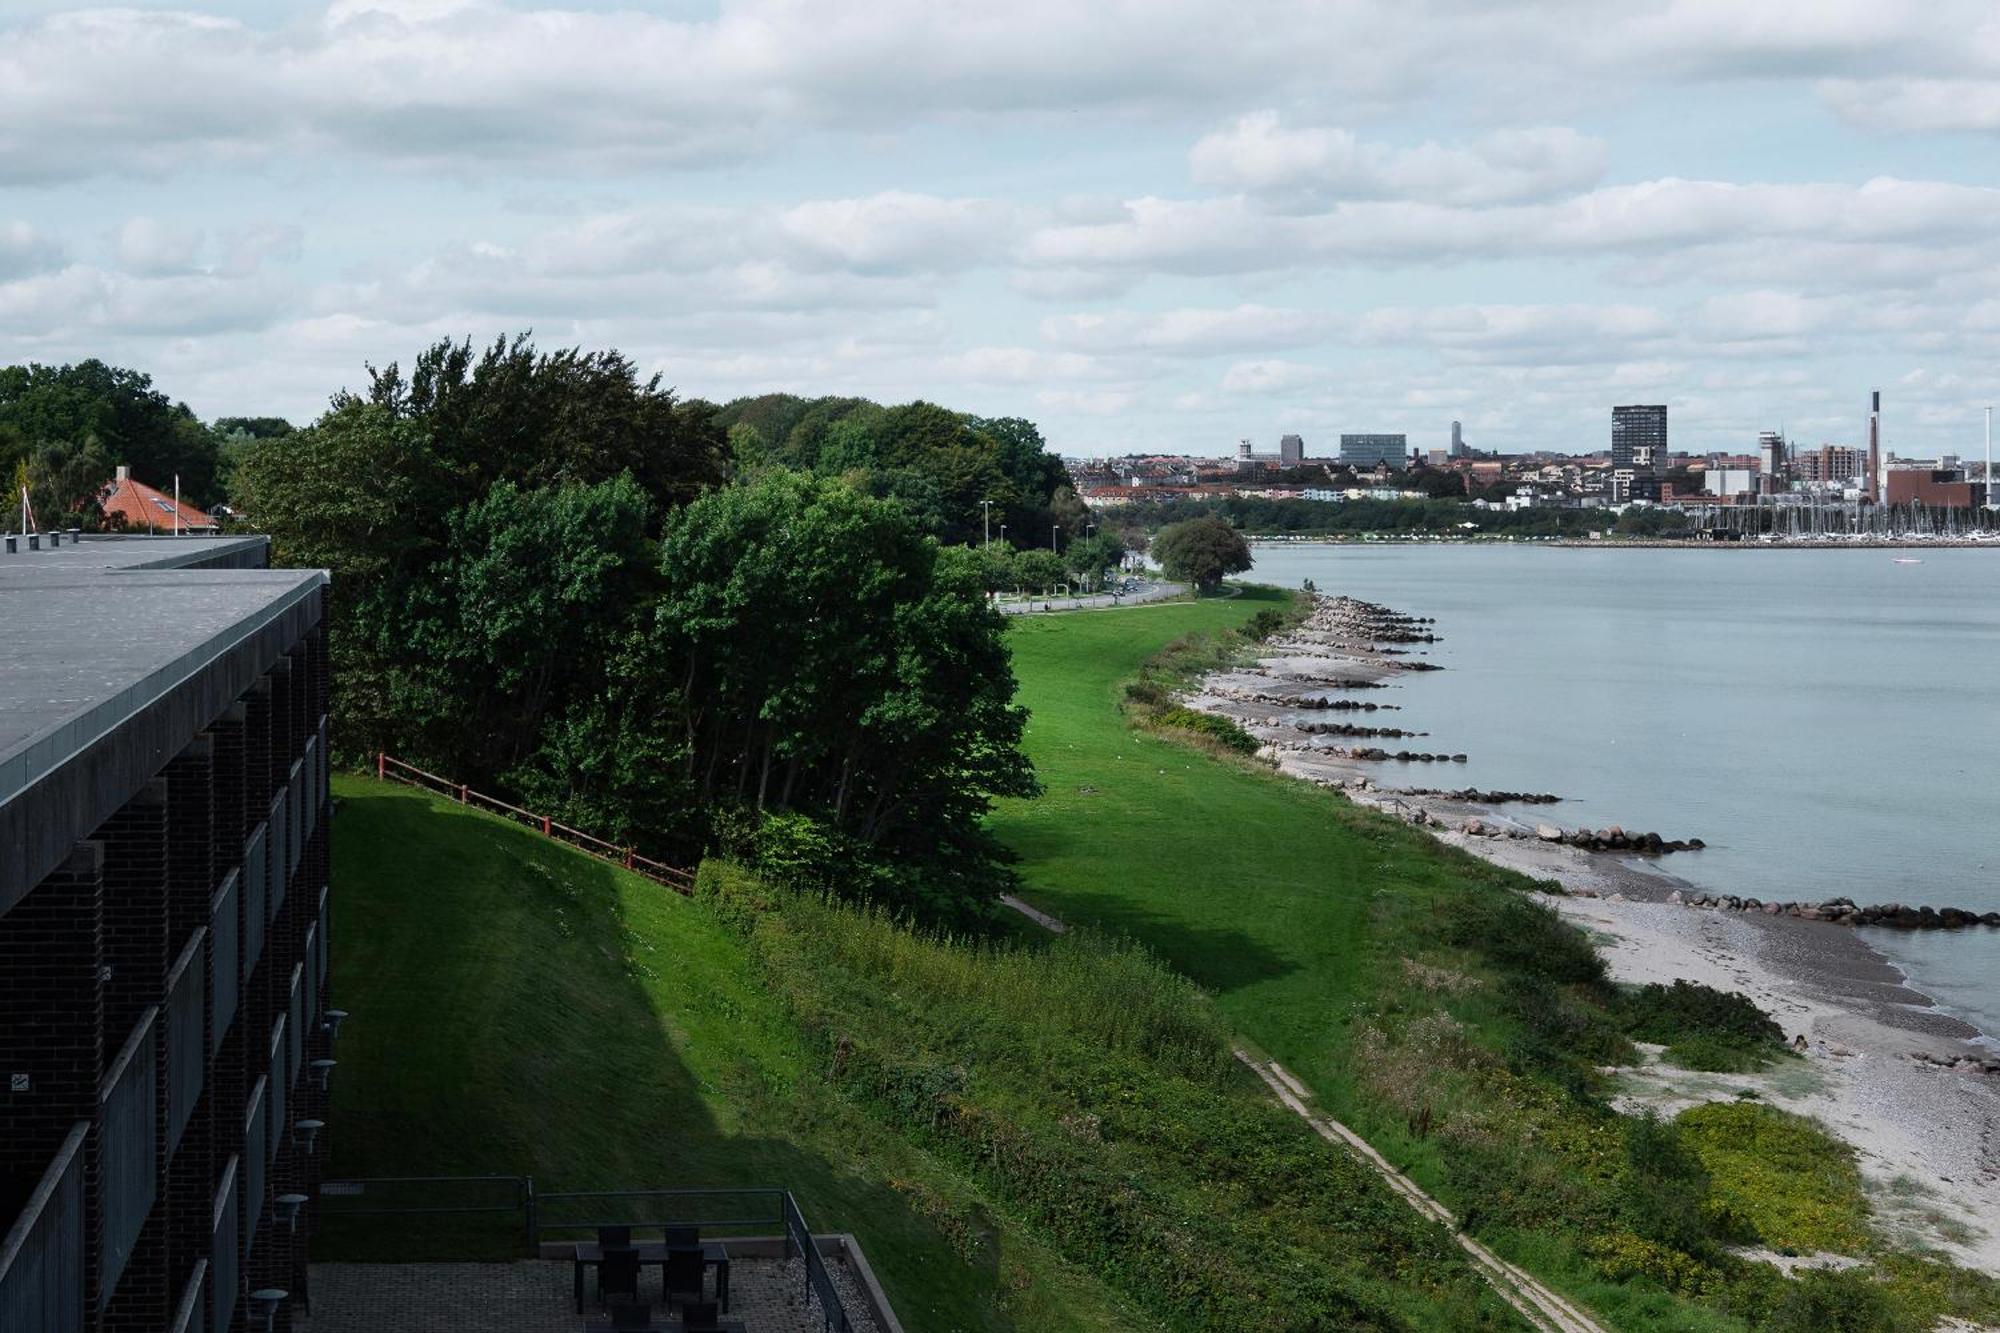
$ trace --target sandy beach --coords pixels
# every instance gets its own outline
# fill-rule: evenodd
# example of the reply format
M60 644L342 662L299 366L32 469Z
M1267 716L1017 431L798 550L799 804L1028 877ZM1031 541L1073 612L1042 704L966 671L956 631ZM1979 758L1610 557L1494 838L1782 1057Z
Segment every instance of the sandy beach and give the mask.
M1559 804L1491 799L1456 782L1449 737L1426 736L1402 686L1424 667L1429 637L1449 630L1384 608L1322 595L1306 623L1269 643L1257 663L1208 677L1189 705L1233 718L1258 738L1281 771L1402 818L1455 847L1561 887L1543 899L1593 936L1617 981L1635 984L1685 979L1750 996L1792 1036L1806 1038L1805 1058L1752 1076L1696 1073L1660 1065L1651 1051L1641 1067L1618 1071L1621 1104L1673 1110L1751 1089L1775 1106L1815 1117L1856 1148L1880 1230L1900 1245L1933 1248L1970 1267L2000 1275L2000 1046L1971 1026L1938 1010L1855 930L1830 923L1686 906L1680 900L1689 887L1670 873L1674 857L1588 850L1553 838L1574 832ZM1659 829L1668 841L1699 836L1703 829Z

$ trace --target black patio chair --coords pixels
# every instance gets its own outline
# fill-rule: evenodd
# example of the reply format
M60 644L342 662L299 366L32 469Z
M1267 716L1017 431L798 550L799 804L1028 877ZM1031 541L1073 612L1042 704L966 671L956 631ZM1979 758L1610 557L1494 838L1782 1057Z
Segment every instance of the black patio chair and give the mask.
M612 1329L649 1329L653 1327L652 1308L650 1304L633 1301L620 1301L608 1306Z
M699 1226L674 1225L663 1227L663 1242L669 1248L681 1247L686 1248L700 1246Z
M604 1303L615 1297L624 1296L636 1302L638 1295L640 1267L639 1253L634 1247L606 1248L597 1269L598 1286L597 1291L599 1302Z
M711 1333L719 1328L719 1307L715 1301L694 1301L683 1304L680 1309L683 1333Z
M663 1271L665 1299L672 1305L682 1303L687 1300L700 1300L704 1293L704 1258L702 1249L698 1245L691 1247L672 1247L667 1250Z
M598 1226L597 1231L598 1245L605 1250L630 1247L632 1243L632 1228L628 1225Z

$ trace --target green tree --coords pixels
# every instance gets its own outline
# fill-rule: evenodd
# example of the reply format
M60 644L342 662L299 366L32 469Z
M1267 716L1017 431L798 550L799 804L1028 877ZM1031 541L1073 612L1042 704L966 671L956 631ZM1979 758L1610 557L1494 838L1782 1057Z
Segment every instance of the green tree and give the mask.
M1160 532L1151 544L1151 553L1171 578L1192 583L1202 590L1213 590L1227 574L1248 570L1252 563L1250 550L1242 534L1222 519L1205 515L1174 524Z
M17 459L22 451L53 451L43 471L50 475L87 464L102 470L94 485L65 485L65 502L77 491L94 492L111 481L116 464L130 465L136 478L169 490L178 475L184 497L204 507L221 496L216 484L218 447L215 435L183 404L176 404L153 387L150 376L93 359L59 367L38 365L0 367L0 431L14 440Z
M1103 578L1105 571L1118 565L1126 553L1125 545L1115 533L1101 530L1073 541L1064 553L1066 568L1084 580L1086 586L1094 589Z
M1012 557L1012 574L1015 587L1022 590L1045 593L1064 581L1067 573L1063 559L1055 552L1036 547L1019 551Z

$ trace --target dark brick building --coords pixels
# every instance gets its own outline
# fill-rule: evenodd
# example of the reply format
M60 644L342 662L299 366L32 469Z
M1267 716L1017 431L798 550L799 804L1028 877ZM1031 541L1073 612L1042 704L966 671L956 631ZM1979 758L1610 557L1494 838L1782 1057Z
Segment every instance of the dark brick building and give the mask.
M261 1327L250 1292L277 1288L303 1299L305 1246L313 1224L334 1023L329 1022L326 575L268 569L264 539L43 537L0 548L0 1234L0 1330L223 1333Z

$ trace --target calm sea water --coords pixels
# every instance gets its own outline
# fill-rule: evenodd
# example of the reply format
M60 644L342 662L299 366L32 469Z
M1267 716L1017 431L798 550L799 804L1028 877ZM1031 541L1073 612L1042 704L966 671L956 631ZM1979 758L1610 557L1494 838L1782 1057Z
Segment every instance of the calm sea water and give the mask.
M1294 587L1311 577L1321 591L1353 595L1439 621L1433 658L1450 671L1404 678L1400 724L1432 733L1423 748L1468 753L1469 763L1444 776L1450 784L1559 793L1561 821L1706 839L1707 850L1668 858L1664 868L1704 887L1772 900L1829 897L2000 910L2000 551L1600 550L1548 546L1259 546L1252 578ZM2000 1038L2000 929L1916 935L1871 930L1868 937L1940 1004Z

